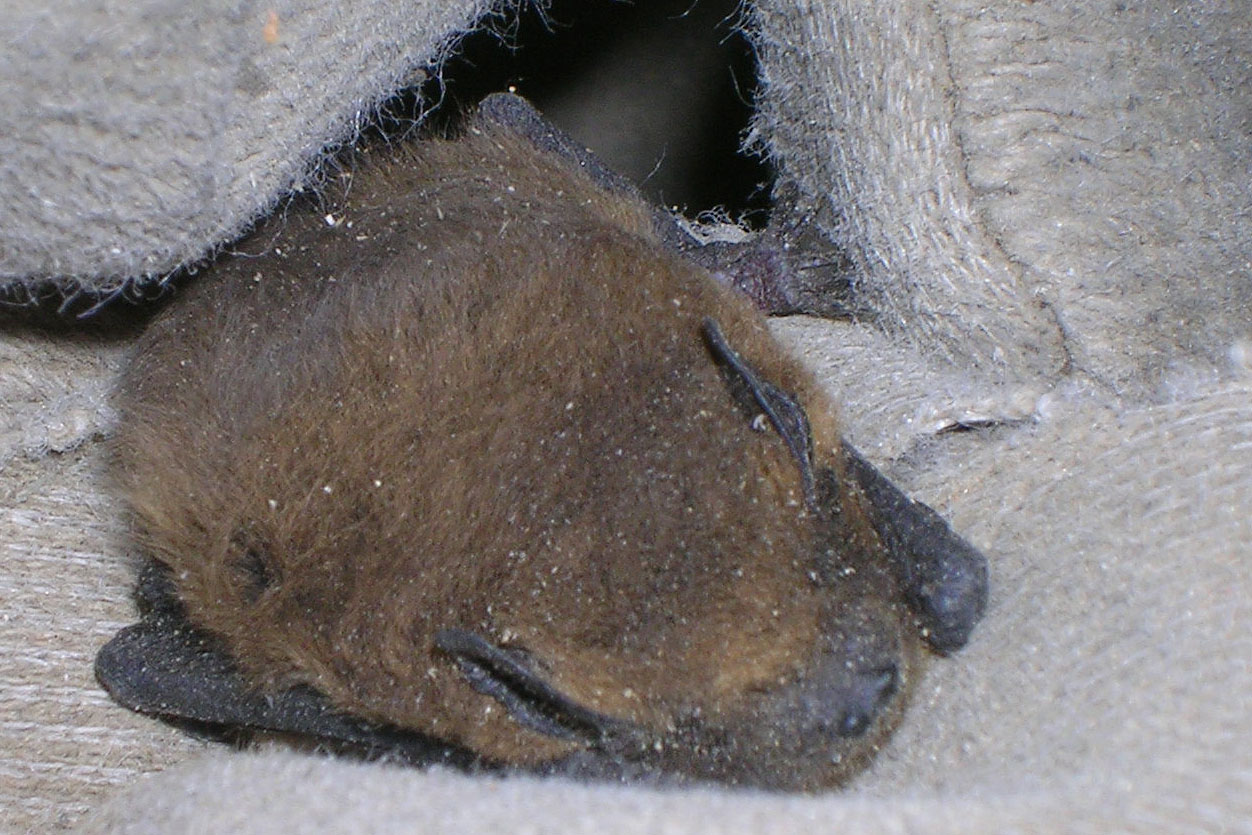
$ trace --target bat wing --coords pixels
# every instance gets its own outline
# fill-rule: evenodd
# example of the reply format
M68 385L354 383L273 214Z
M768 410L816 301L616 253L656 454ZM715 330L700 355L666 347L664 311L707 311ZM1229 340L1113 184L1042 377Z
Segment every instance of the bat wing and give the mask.
M630 181L608 167L594 153L547 120L528 100L511 93L495 93L485 97L479 104L478 115L481 120L503 127L525 138L538 150L554 154L586 172L598 186L610 192L640 197L638 191Z
M154 566L142 572L138 590L141 606L147 609L140 622L122 629L96 656L95 671L99 681L116 701L131 710L154 715L216 735L234 729L290 733L362 753L368 757L386 757L414 763L444 762L469 768L477 763L472 754L412 731L374 724L336 710L320 692L303 686L271 694L251 690L217 637L191 626L175 601L167 596L162 571Z
M550 122L526 99L511 93L494 93L484 98L479 104L477 115L480 121L504 128L526 139L538 150L556 155L586 173L601 188L611 193L631 197L645 204L650 205L631 181L614 171L589 149L575 140ZM671 213L659 207L651 206L653 227L667 247L677 252L686 252L691 249L691 242L683 232Z

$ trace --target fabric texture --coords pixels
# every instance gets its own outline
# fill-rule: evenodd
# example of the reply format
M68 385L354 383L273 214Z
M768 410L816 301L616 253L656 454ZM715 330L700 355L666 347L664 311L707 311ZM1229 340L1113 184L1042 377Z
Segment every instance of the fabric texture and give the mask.
M757 124L759 139L824 210L826 229L859 260L864 291L877 299L881 325L926 350L974 367L984 376L1022 381L1063 372L1088 374L1115 392L1150 397L1179 364L1225 365L1230 344L1247 337L1252 237L1248 212L1249 38L1252 20L1240 1L1179 8L1167 3L1118 4L923 2L872 4L828 0L797 4L758 4L758 27L766 86Z
M450 37L487 11L486 0L369 2L346 5L293 0L213 0L190 8L163 0L132 2L46 3L17 0L7 5L3 25L6 60L0 70L0 190L0 285L37 286L49 282L67 291L111 292L130 280L159 279L213 252L274 206L281 195L303 187L312 164L331 147L351 137L380 98L422 77L423 68L435 65Z
M1252 831L1252 442L1252 20L1239 0L1178 9L1172 4L846 2L760 2L750 12L765 83L753 137L856 261L870 317L856 324L779 319L776 330L836 393L849 437L902 487L932 504L991 558L991 609L966 650L930 668L904 724L869 770L844 791L811 798L705 788L677 791L523 778L490 779L325 759L278 748L243 754L208 745L113 705L90 677L93 652L134 614L124 521L106 481L108 394L127 341L4 326L0 339L0 806L0 826L22 831L77 826L81 832L459 831L648 832L963 832ZM15 61L0 69L0 277L9 282L65 281L109 289L125 278L159 275L224 243L302 177L320 150L353 132L355 115L431 58L486 7L477 3L373 2L313 9L275 3L277 43L268 7L97 3L16 5L2 27Z

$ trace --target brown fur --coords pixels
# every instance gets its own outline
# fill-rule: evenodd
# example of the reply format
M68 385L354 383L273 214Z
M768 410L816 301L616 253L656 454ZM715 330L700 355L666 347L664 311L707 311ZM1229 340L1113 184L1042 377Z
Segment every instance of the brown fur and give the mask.
M827 749L780 719L787 691L823 653L855 653L868 642L899 660L902 692L916 677L920 642L853 491L844 497L841 530L822 532L822 517L806 508L797 465L775 433L756 431L733 400L700 332L703 316L717 319L731 344L768 379L799 397L812 421L815 466L840 471L840 445L833 409L807 374L774 343L757 312L698 268L657 245L647 207L597 188L582 173L503 131L479 127L455 142L431 141L362 166L335 207L276 215L201 280L147 332L123 383L117 467L142 548L169 568L192 621L221 636L255 686L271 689L310 684L347 712L426 732L503 762L531 765L570 754L576 744L529 731L474 688L432 644L438 629L468 629L501 646L526 648L556 689L595 711L639 723L672 749L676 770L809 790L839 782L891 727L898 708L879 718L877 731ZM735 752L730 764L677 750L706 724ZM815 556L823 547L837 555L820 571Z

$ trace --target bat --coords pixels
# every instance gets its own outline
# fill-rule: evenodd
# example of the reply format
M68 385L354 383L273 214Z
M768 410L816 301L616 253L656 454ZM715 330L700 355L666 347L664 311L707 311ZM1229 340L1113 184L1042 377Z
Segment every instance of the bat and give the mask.
M275 732L338 752L457 767L661 782L715 781L794 792L834 788L866 764L899 720L930 656L960 649L987 605L987 561L930 508L906 497L841 438L834 407L815 380L772 339L757 306L706 268L677 223L514 95L487 97L461 136L369 151L339 191L273 215L166 307L139 340L120 384L112 472L144 562L136 589L142 616L99 651L96 676L119 704L212 734Z

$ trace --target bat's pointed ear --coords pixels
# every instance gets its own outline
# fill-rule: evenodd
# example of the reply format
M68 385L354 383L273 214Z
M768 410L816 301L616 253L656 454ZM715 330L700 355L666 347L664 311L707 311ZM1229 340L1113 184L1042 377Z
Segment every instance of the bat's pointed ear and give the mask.
M445 629L436 634L435 646L454 660L469 684L477 691L498 701L519 725L547 736L597 745L610 737L619 736L630 729L630 724L582 706L553 687L535 669L527 653L520 650L500 647L469 631L458 629Z
M920 619L928 642L935 650L945 653L956 651L966 644L973 629L985 612L989 592L988 565L984 555L956 532L929 506L912 500L845 442L843 446L848 472L869 500L872 522L887 551L892 569L899 578L909 603Z
M764 415L789 449L800 470L806 502L810 509L816 510L818 501L815 475L812 458L813 445L809 421L804 408L794 396L765 379L741 356L730 345L717 322L707 317L702 324L703 334L715 361L722 367L735 400L746 413L753 416Z

